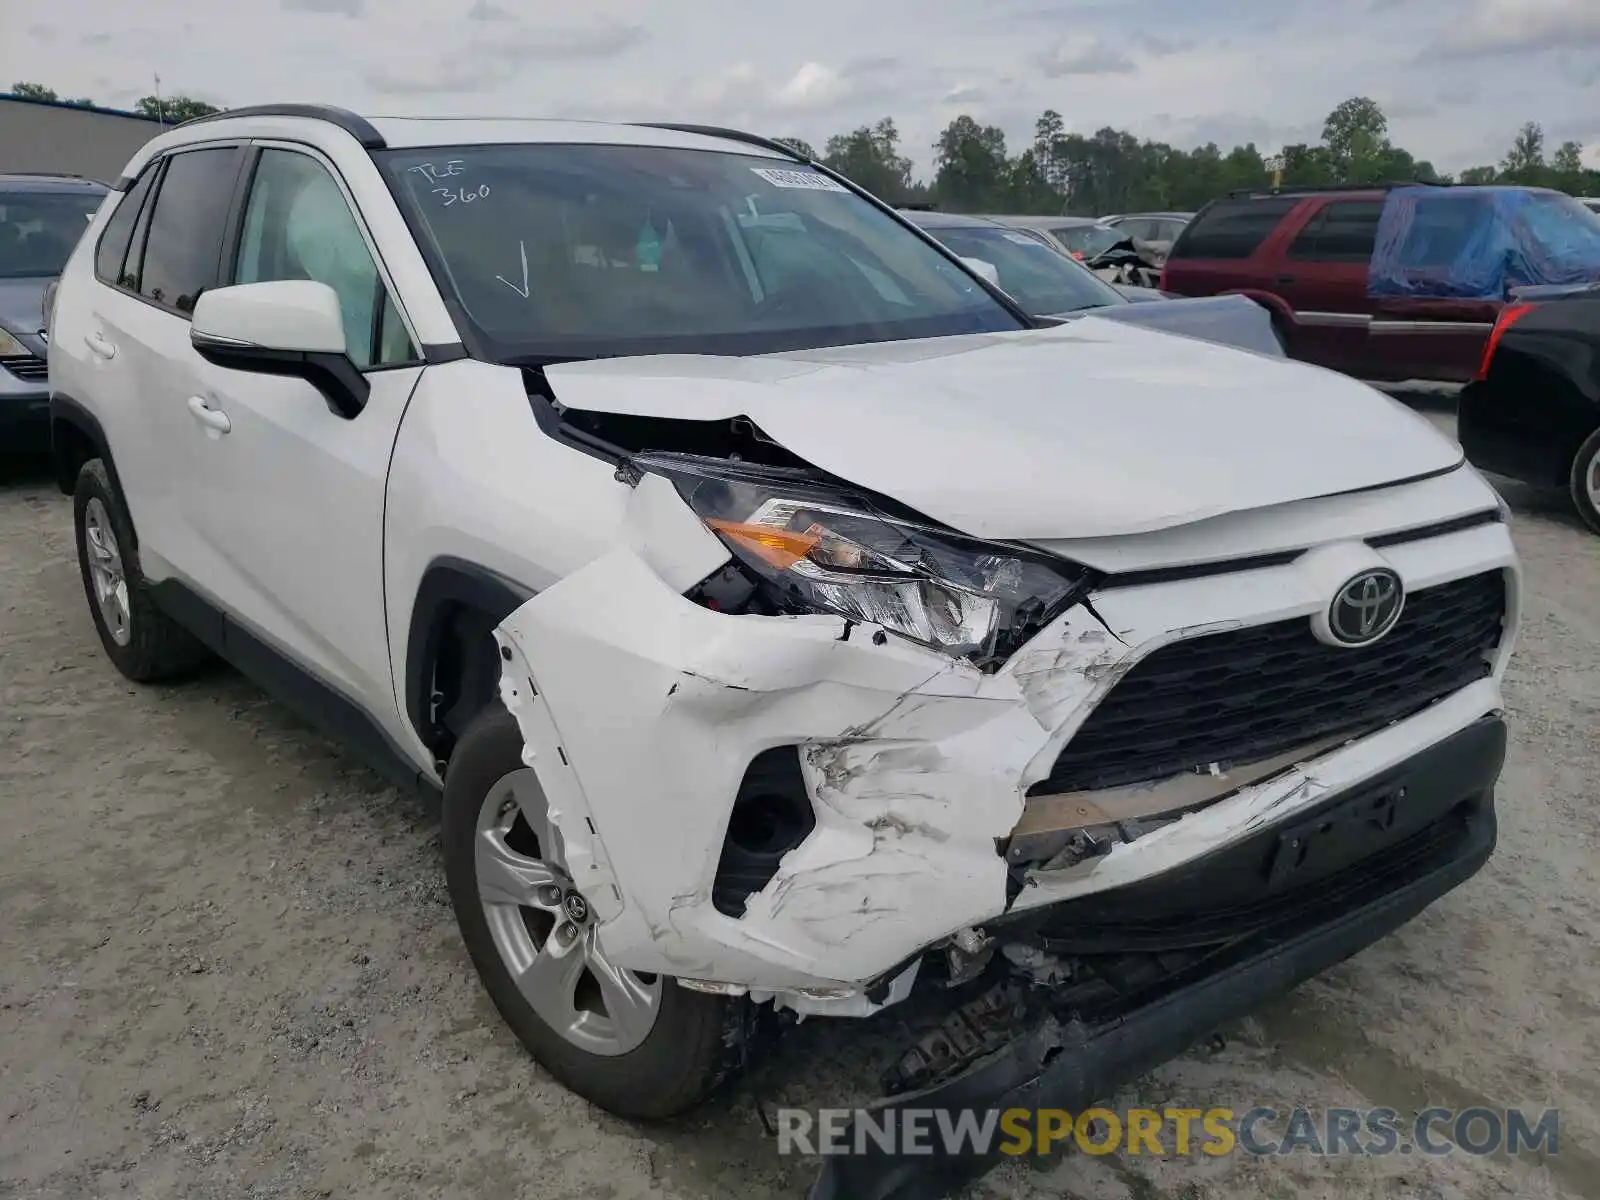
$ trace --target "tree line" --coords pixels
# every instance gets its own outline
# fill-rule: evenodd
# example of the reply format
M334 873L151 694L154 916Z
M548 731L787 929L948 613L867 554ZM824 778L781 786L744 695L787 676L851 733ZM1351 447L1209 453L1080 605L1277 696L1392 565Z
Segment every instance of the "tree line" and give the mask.
M1583 166L1581 144L1566 140L1547 155L1542 126L1525 122L1501 162L1465 169L1456 181L1390 140L1387 116L1373 99L1357 96L1343 102L1326 116L1320 143L1288 145L1277 156L1264 156L1253 142L1224 151L1214 142L1188 151L1107 126L1090 135L1067 131L1062 114L1048 109L1036 121L1032 143L1011 154L1003 130L964 114L949 122L934 145L934 175L929 181L916 179L913 161L903 153L899 129L891 116L828 138L820 153L800 138L775 139L830 167L890 203L932 205L951 212L1096 215L1138 211L1190 211L1230 191L1281 184L1316 186L1410 180L1472 184L1505 183L1552 187L1576 195L1600 195L1600 171ZM182 95L139 98L133 110L174 123L219 111L217 106ZM43 84L13 83L13 96L90 106L88 99L65 99Z
M1188 151L1107 126L1090 135L1067 131L1061 113L1048 109L1037 119L1032 143L1011 154L1003 130L962 114L949 123L934 145L933 179L916 181L892 117L829 138L820 153L799 138L776 139L840 172L891 203L931 204L951 212L1096 215L1139 211L1191 211L1230 191L1282 184L1319 186L1400 181L1502 183L1552 187L1576 195L1600 195L1600 171L1583 167L1581 144L1565 141L1547 157L1543 130L1536 121L1524 124L1500 163L1469 168L1456 180L1390 140L1387 117L1373 99L1353 96L1327 114L1320 143L1290 145L1268 158L1252 142L1224 152L1215 142Z
M218 106L183 95L159 96L153 94L140 98L131 109L140 115L173 124L221 111ZM52 102L81 107L93 107L95 102L88 98L71 98L62 96L47 86L30 82L16 82L11 85L10 95L19 98Z

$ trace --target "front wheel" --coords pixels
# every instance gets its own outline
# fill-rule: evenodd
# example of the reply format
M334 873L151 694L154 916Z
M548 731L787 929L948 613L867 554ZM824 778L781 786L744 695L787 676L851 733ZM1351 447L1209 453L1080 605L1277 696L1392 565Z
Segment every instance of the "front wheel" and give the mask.
M1587 439L1576 455L1571 470L1570 487L1571 495L1580 518L1596 533L1600 535L1600 429L1596 429Z
M711 1093L739 1064L746 1001L685 990L665 976L631 971L612 963L602 949L592 910L566 872L560 838L534 771L522 762L523 738L512 716L496 702L475 720L454 751L446 776L441 831L449 892L466 947L483 984L502 1017L530 1053L570 1090L620 1117L662 1119L690 1108Z

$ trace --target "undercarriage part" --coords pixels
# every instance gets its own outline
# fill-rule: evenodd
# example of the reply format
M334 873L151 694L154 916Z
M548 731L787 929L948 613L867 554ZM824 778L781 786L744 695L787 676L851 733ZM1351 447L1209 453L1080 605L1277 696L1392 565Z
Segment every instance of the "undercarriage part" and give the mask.
M962 986L979 977L993 958L995 950L995 942L978 931L968 928L960 931L952 937L945 950L946 988L954 988Z
M891 1096L926 1087L953 1076L986 1054L993 1053L1014 1037L1019 1026L1042 1010L1042 1004L1021 985L1010 981L996 985L980 996L956 1008L939 1027L923 1037L886 1072L883 1081L885 1093Z
M763 751L750 763L736 796L713 885L713 904L718 911L735 918L744 915L746 899L766 886L774 876L784 855L801 843L815 829L815 815L804 783L797 746L784 746Z

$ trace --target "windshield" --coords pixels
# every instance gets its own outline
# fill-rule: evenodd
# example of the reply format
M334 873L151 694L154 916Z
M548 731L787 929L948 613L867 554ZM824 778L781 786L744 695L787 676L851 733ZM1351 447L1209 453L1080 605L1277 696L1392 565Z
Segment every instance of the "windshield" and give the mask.
M968 273L891 216L818 171L785 160L712 151L609 145L533 144L384 152L378 156L447 295L491 359L502 361L657 353L739 354L1016 329L1023 323Z
M1021 232L993 227L975 226L931 229L930 232L959 255L991 262L998 271L1000 284L1032 316L1045 316L1128 302L1119 293L1088 270L1048 246Z
M1111 226L1087 225L1057 227L1051 230L1052 235L1076 256L1087 259L1095 257L1128 236Z
M1600 261L1600 216L1570 195L1552 192L1531 193L1517 212L1525 227L1542 247L1559 260L1580 259L1587 261Z
M0 193L0 278L57 277L103 199L103 193L86 190L69 192L27 191Z

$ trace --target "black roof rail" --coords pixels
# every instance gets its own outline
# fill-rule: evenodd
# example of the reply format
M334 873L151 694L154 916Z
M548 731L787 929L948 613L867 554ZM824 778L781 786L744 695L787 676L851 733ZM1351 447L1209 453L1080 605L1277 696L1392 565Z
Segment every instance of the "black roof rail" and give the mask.
M351 135L367 150L386 149L386 142L382 134L367 120L354 112L330 105L286 103L249 106L224 110L185 121L174 127L185 128L204 123L239 117L292 117L319 120L335 125Z
M1228 192L1229 198L1280 195L1309 195L1353 191L1385 191L1396 187L1419 186L1454 187L1449 181L1414 179L1410 180L1395 180L1367 183L1297 184L1238 189Z
M56 180L64 182L73 181L101 186L107 186L102 180L78 173L66 172L19 171L0 171L0 179Z
M642 127L659 129L719 138L751 144L775 151L799 162L811 162L804 155L791 146L763 136L729 128L705 125L653 122L640 122Z

